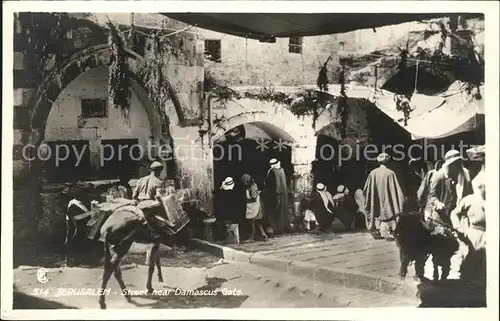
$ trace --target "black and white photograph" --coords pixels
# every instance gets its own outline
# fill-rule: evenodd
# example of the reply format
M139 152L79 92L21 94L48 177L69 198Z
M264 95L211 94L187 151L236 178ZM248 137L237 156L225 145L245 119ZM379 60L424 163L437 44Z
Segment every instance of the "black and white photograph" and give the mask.
M404 1L330 2L317 10L315 2L257 1L238 10L237 1L194 4L174 2L105 1L102 8L92 1L36 2L29 8L18 1L4 1L4 59L2 186L2 277L2 318L21 312L33 319L41 309L60 319L68 309L121 311L120 318L155 311L168 318L166 310L219 309L218 317L230 317L225 311L254 310L253 318L270 318L261 309L331 308L346 312L353 308L412 308L415 312L440 307L459 314L462 308L497 308L498 251L498 3L458 1L456 6L438 1ZM486 238L486 217L493 234ZM414 312L398 312L398 320ZM188 318L206 318L201 312ZM280 317L294 317L294 311Z

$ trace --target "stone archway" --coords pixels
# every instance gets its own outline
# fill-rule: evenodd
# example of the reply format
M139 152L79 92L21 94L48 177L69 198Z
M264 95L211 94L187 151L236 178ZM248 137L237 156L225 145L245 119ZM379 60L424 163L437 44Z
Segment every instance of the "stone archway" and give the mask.
M282 104L252 99L241 99L239 100L229 101L219 108L214 108L213 113L217 123L212 130L212 141L214 141L223 135L228 130L247 123L258 122L268 123L273 125L290 135L293 141L289 142L292 149L291 161L294 173L293 186L294 193L299 194L310 190L311 186L310 174L311 172L311 164L314 159L315 149L315 132L310 122L296 116Z
M80 75L92 69L104 66L108 66L110 62L110 53L108 45L98 45L79 51L58 67L50 70L30 102L31 118L31 132L30 143L38 147L45 140L45 135L46 123L54 102L67 86ZM157 146L162 145L166 145L170 146L172 143L170 134L169 121L168 117L164 111L164 106L156 106L151 98L152 94L147 88L146 84L148 80L141 68L144 63L144 59L136 53L130 50L126 49L132 88L143 102L151 128L152 144ZM170 83L166 79L166 86L168 86L171 100L176 111L182 110L179 100L176 93ZM38 165L34 163L31 169L36 171L40 169ZM180 123L183 119L183 115L178 115ZM154 151L158 151L157 147Z

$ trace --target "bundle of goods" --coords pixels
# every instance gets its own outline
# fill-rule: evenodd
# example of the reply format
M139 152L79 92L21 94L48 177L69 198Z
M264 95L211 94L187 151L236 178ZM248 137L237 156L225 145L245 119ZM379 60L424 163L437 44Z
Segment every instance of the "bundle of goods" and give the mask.
M116 210L121 207L129 205L135 205L135 201L122 198L117 198L104 203L99 204L93 203L92 214L90 219L87 224L89 228L88 238L94 240L98 239L100 229L105 220Z

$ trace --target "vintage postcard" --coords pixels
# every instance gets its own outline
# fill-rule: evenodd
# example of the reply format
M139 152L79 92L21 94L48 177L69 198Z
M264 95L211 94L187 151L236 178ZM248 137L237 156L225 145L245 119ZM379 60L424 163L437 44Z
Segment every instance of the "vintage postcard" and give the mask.
M2 248L2 319L286 319L393 320L426 318L444 320L498 318L498 72L499 6L497 2L391 1L5 1L3 7Z

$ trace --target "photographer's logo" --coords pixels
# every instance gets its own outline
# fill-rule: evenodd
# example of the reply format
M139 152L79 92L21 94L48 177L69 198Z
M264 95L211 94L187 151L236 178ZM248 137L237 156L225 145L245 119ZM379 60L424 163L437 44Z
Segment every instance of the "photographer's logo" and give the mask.
M48 282L49 278L48 280L47 274L48 270L42 267L38 269L37 274L37 278L38 282L43 284L47 282Z

